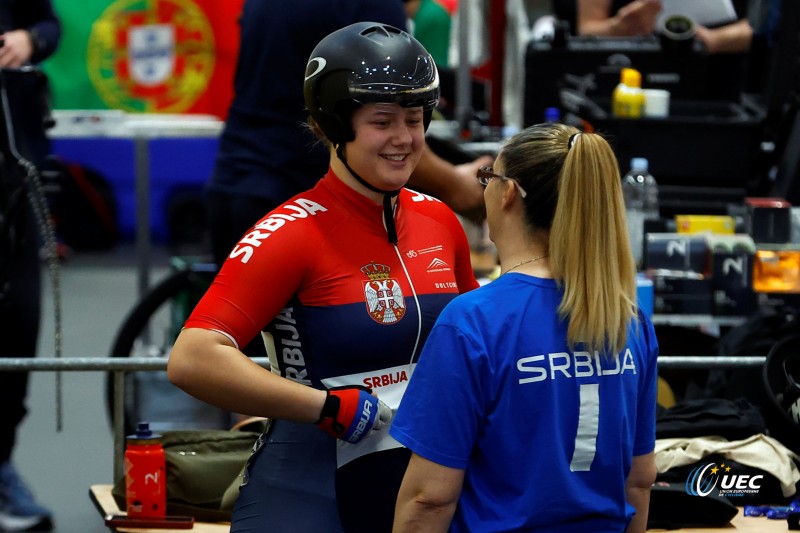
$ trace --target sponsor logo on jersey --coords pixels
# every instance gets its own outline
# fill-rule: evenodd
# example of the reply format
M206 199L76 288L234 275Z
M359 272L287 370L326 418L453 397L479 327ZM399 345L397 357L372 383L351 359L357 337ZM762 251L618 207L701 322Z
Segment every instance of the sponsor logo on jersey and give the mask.
M704 497L712 493L719 483L719 495L726 497L739 497L759 493L763 479L763 475L738 475L731 472L731 466L723 464L711 463L699 466L691 470L687 479L685 489L689 495Z
M111 3L92 26L87 49L87 66L90 78L99 96L110 108L136 112L163 112L179 113L188 110L206 90L214 72L215 62L215 44L213 30L203 11L191 0L118 0Z
M414 258L418 256L433 253L440 252L444 249L443 245L437 245L414 250L413 249L406 252L406 256L409 258Z
M273 211L270 216L254 226L253 230L244 236L234 248L229 256L229 259L238 259L245 264L250 260L256 248L260 246L262 242L289 222L293 222L299 219L305 219L318 213L328 211L325 207L315 202L301 198L293 202L285 204Z
M626 373L638 374L632 351L628 348L623 352L611 359L603 358L597 350L594 354L584 351L577 351L573 353L563 352L557 352L520 358L517 362L517 370L525 376L518 379L519 384L533 383L542 381L569 378L584 378L598 376L605 376L622 375Z
M436 246L426 247L428 248L419 249L418 252L421 255L432 253L439 252L443 250L443 246L441 245L434 245Z
M364 266L360 269L370 280L364 281L363 285L367 310L372 319L381 324L392 324L401 320L406 312L404 297L399 283L391 277L390 266L373 262Z
M443 260L439 259L438 257L434 257L432 261L429 264L427 268L427 272L431 273L436 272L442 272L451 270L450 266Z

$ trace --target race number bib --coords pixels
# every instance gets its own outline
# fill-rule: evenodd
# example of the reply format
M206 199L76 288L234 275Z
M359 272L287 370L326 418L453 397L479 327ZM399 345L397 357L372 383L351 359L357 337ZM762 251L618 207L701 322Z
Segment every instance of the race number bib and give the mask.
M391 408L393 415L396 413L416 363L412 363L395 367L368 372L328 378L321 381L328 388L344 386L362 385L371 388L381 401ZM402 445L390 436L388 431L390 424L356 444L347 443L341 440L337 441L337 468L342 466L357 458L370 453L402 447Z

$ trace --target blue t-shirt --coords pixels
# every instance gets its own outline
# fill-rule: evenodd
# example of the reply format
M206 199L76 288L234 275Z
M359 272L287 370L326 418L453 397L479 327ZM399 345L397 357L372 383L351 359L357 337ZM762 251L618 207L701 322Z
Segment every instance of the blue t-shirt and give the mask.
M615 358L566 347L566 323L558 319L557 308L563 295L553 280L509 273L486 286L453 299L440 316L427 341L391 429L392 436L420 456L444 466L465 470L464 485L450 531L623 532L635 509L626 503L625 486L633 456L646 454L654 450L657 360L658 347L652 323L641 313L629 330L626 348Z

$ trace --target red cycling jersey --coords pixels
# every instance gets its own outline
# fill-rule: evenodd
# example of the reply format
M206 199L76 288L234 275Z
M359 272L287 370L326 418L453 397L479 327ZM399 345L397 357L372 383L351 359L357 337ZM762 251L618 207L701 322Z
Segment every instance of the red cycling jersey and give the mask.
M408 377L399 370L382 372L412 363L441 309L457 294L478 287L471 267L468 241L457 218L447 206L429 196L405 189L400 193L395 211L398 245L389 244L382 218L382 206L353 190L330 172L311 190L298 195L265 216L238 242L212 285L184 326L217 330L231 337L241 348L263 329L273 369L284 377L317 387L333 385L331 378L358 375L358 381L338 384L361 384L376 388Z

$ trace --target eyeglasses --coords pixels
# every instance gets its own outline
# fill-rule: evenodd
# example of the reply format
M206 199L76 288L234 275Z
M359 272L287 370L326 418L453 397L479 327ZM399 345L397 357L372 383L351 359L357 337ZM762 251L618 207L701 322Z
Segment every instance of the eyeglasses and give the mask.
M477 180L484 186L488 186L489 182L494 178L507 179L512 181L519 191L522 197L525 198L527 194L520 184L513 178L512 178L494 173L492 167L480 167L477 172Z

